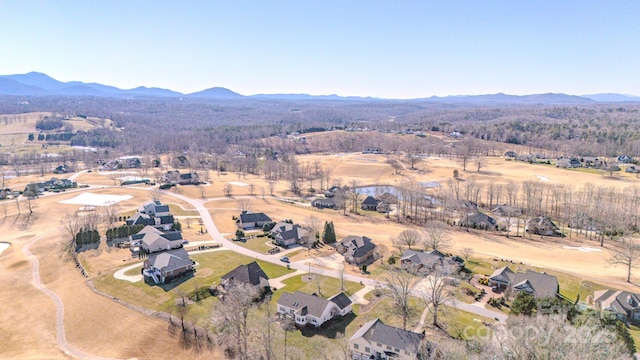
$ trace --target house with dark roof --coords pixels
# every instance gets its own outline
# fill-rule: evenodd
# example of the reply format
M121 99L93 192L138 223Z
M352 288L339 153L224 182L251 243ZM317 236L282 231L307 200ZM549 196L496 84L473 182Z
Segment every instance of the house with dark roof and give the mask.
M361 326L349 340L349 348L352 360L388 359L401 360L415 360L424 357L418 357L422 349L428 352L429 348L425 342L425 335L384 324L379 318L368 322ZM427 355L423 358L428 358L428 354L420 354Z
M171 230L174 224L175 220L173 215L168 215L156 217L148 215L143 213L137 212L125 221L128 226L138 225L151 226L157 229L167 231Z
M260 229L267 223L272 222L271 218L265 214L261 212L260 213L256 213L248 211L242 211L242 213L240 214L236 223L238 227L244 230Z
M496 205L491 211L492 214L503 217L508 217L517 216L521 214L522 213L522 209L514 206L510 206L505 204L500 204L502 205Z
M559 285L556 277L545 273L541 273L529 270L525 272L520 272L516 273L507 266L495 270L493 274L489 278L489 286L494 287L499 291L510 289L517 292L524 291L532 295L537 298L549 298L556 297L559 292Z
M136 213L125 221L128 226L137 225L148 225L160 230L167 231L171 230L174 224L175 219L170 213L169 206L163 204L159 201L148 201L138 208Z
M305 244L309 236L309 231L303 228L297 224L292 224L287 222L281 221L276 224L271 231L274 238L275 243L280 246L287 247L296 244Z
M578 168L582 166L582 164L579 159L573 158L561 158L556 161L556 167L561 168Z
M161 178L161 182L165 183L183 185L199 185L199 178L196 172L185 173L181 173L177 170L170 170L165 173Z
M293 293L284 292L281 296L277 303L278 313L293 318L297 325L303 326L310 325L318 327L337 316L343 316L352 311L352 300L343 292L342 292L328 299L322 298L314 294L310 295L302 292L297 291Z
M148 253L152 253L181 248L183 245L184 240L180 231L163 232L153 227L148 225L137 233L130 236L131 247L132 249L138 247Z
M183 249L178 249L151 254L145 259L142 272L146 281L153 281L154 284L167 283L175 279L189 274L193 272L193 262L190 258L188 253Z
M138 212L152 216L164 216L170 214L170 210L168 205L163 204L159 201L155 200L145 202L141 207L138 208L137 212Z
M460 262L457 257L446 257L444 254L437 250L433 250L428 252L408 249L403 252L401 259L400 260L400 265L402 269L414 273L427 274L437 268L449 273L457 272L463 264L464 260Z
M336 200L332 197L327 197L329 198L320 198L312 200L311 205L312 206L316 208L323 209L329 208L330 209L340 209L340 206Z
M372 243L371 239L365 236L355 236L351 235L346 237L336 245L337 252L344 255L346 261L351 264L360 265L373 261L376 245Z
M495 219L481 212L477 211L473 213L462 218L459 223L461 227L462 226L475 229L486 230L496 230L497 224Z
M549 236L563 236L559 229L557 225L548 217L544 216L537 216L539 217L534 217L527 220L525 228L526 232L538 235Z
M244 284L259 288L265 288L269 286L268 277L256 261L255 261L245 265L240 265L228 273L221 277L221 284L224 288L228 288L231 284L238 285Z
M380 201L376 199L372 196L367 196L361 203L361 209L366 210L372 211L376 211L377 208L380 203Z
M632 162L634 160L628 155L621 155L616 158L617 162L621 164L627 164Z
M612 315L626 323L630 323L637 326L640 325L640 295L625 291L609 290L594 291L594 304L597 309Z

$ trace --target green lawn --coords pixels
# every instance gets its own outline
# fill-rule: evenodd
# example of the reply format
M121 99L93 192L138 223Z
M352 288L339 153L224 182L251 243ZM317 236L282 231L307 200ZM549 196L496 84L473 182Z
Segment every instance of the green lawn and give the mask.
M178 280L164 287L153 286L140 282L132 283L115 279L112 274L105 274L93 280L97 289L132 304L151 309L171 312L175 306L175 301L178 297L177 292L192 293L196 288L207 287L219 283L220 277L239 265L249 263L255 259L229 251L218 251L191 255L197 263L195 276ZM283 266L257 261L269 278L279 277L293 271ZM207 312L210 307L208 303L216 300L209 298L189 307L191 313ZM139 269L135 269L128 272L139 273Z
M577 276L557 271L515 263L500 261L473 259L469 259L465 266L474 273L482 275L491 275L495 269L505 266L509 266L513 271L522 271L531 270L539 272L544 272L557 277L560 287L560 294L574 302L579 294L580 302L585 300L587 296L592 295L594 291L599 290L606 289L606 286L594 282L583 280Z
M131 276L135 275L139 275L141 274L142 264L140 266L136 267L125 272L124 275Z
M256 237L254 238L247 238L246 240L236 241L236 244L254 251L261 253L267 253L272 247L265 243L272 241L266 237Z
M295 276L284 281L285 287L276 291L273 295L272 302L276 303L283 291L291 292L299 291L311 294L318 292L318 281L320 284L321 295L326 298L330 297L340 292L341 290L340 280L336 278L332 278L313 274L310 281L307 274L303 274L301 275ZM364 286L354 282L346 281L344 283L346 295L351 295L363 288Z
M629 332L633 340L636 347L636 349L640 348L640 328L632 325L630 326L629 327Z
M489 324L494 323L495 320L484 317L448 306L444 306L442 312L439 312L438 322L452 337L459 338L466 340L471 340L475 336L481 338L491 335L487 333L487 327L482 323Z

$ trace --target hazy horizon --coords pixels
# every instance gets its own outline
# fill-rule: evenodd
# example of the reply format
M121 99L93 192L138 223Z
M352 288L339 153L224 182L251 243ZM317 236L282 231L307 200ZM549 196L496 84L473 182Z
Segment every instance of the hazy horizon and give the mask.
M5 34L0 41L6 55L0 59L0 69L3 74L20 74L35 71L44 73L60 81L94 82L129 89L144 86L175 90L187 94L213 87L223 87L244 95L263 94L298 94L356 96L393 99L405 99L504 93L514 95L557 93L584 95L603 93L640 94L640 85L635 81L640 72L634 61L640 56L636 20L640 14L640 4L636 2L597 3L577 1L529 3L494 1L484 3L474 2L413 1L398 3L367 1L309 3L292 1L266 2L251 1L237 2L177 3L161 1L113 2L64 1L60 2L26 1L0 3L0 30Z

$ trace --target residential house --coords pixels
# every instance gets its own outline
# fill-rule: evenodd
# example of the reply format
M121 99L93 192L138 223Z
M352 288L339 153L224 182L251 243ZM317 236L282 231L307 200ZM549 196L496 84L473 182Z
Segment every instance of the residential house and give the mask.
M427 354L420 354L422 349L429 349L425 342L425 335L384 324L379 318L368 322L358 329L355 333L349 340L349 347L352 360L359 360L382 359L405 360L413 360L425 358L429 358Z
M346 294L342 292L328 299L322 298L314 294L310 295L302 292L297 291L294 293L284 292L277 302L278 313L288 316L294 319L296 324L302 326L311 325L316 327L320 327L326 322L338 316L343 316L352 311L352 302Z
M295 244L305 244L309 236L309 231L301 227L297 224L293 224L282 221L277 223L271 231L272 235L274 236L274 240L277 245L285 247L288 247Z
M145 226L142 230L135 234L131 235L130 240L132 249L138 247L148 253L153 253L168 250L182 248L184 240L180 231L163 232L151 226Z
M152 200L153 201L148 201L143 204L140 208L138 208L137 212L145 214L156 217L170 215L170 210L168 205L163 205L160 201Z
M224 288L228 288L231 284L238 285L244 284L258 288L263 289L269 286L268 277L264 271L261 268L258 263L254 261L248 264L239 266L221 277L221 284Z
M346 261L351 264L360 265L373 261L375 252L376 246L371 240L371 239L365 236L356 236L350 235L345 238L336 245L337 252L344 255Z
M533 234L545 236L562 236L562 234L557 226L553 222L549 217L543 216L538 216L527 220L525 228L525 231Z
M638 167L634 165L630 165L625 168L625 172L630 173L640 173L640 167Z
M504 155L505 157L514 158L517 156L516 152L511 150L504 153Z
M53 170L54 175L55 174L59 174L68 173L73 171L68 165L64 164L65 165L60 165Z
M607 164L606 163L606 159L601 158L597 157L583 157L582 160L584 167L591 167L599 169L601 168L605 168Z
M524 291L533 295L537 298L549 298L556 297L559 292L559 284L555 276L528 270L525 272L520 272L516 273L507 266L497 269L489 278L489 286L494 287L499 291L510 289L517 292Z
M616 158L618 163L624 164L628 164L632 162L634 160L628 155L621 155Z
M637 326L640 325L640 295L626 291L608 290L594 291L594 304L597 309L612 314L617 318L627 323L631 323Z
M328 208L331 209L340 209L340 207L336 200L332 197L328 197L330 198L321 198L315 199L311 202L311 206L316 207L314 208L324 209Z
M400 260L401 268L408 271L416 273L419 272L423 272L427 273L433 270L437 267L443 267L445 262L445 255L440 252L441 251L434 250L427 252L409 249L404 251Z
M181 173L177 170L172 170L166 172L161 178L161 182L166 183L182 185L198 185L199 181L198 174L194 172L186 173Z
M125 157L120 157L118 161L118 168L140 168L142 165L142 163L138 156L123 156Z
M497 223L495 219L481 212L477 211L474 214L468 215L460 220L460 226L469 227L474 229L489 230L495 230L497 226Z
M57 190L77 187L77 183L75 183L72 181L68 179L59 179L55 177L52 177L51 179L44 182L41 184L44 186L45 190Z
M582 166L582 165L579 159L574 158L568 159L570 158L560 158L562 159L558 159L556 163L556 167L561 168L577 168Z
M144 261L143 270L145 281L152 281L156 284L161 283L167 283L175 279L189 274L196 270L192 269L194 264L190 258L188 253L183 249L174 249L176 250L165 251L158 253L153 253Z
M257 213L246 211L242 211L238 218L237 223L238 227L244 230L256 229L260 229L267 223L272 222L271 218L265 214L261 212Z
M366 210L372 211L376 211L377 208L380 202L380 201L376 199L372 196L367 196L361 203L361 209Z
M518 216L522 213L522 209L517 207L511 206L504 204L500 205L497 205L491 210L492 214L503 217L507 217Z
M151 216L144 213L137 212L130 218L125 221L128 226L138 225L151 226L159 230L168 231L172 229L175 221L173 215L157 216Z

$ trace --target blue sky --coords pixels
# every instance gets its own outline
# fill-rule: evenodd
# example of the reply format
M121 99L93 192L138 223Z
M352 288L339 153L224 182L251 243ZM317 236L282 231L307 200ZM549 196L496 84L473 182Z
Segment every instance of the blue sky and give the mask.
M220 85L246 95L260 93L309 93L400 98L493 93L525 94L555 92L578 94L613 92L640 95L640 1L428 1L392 0L292 1L117 1L16 1L0 0L0 75L40 71L62 81L98 82L128 89L142 85L166 88L188 93Z

